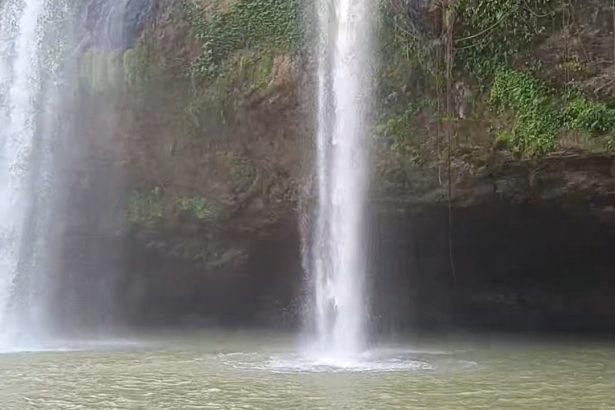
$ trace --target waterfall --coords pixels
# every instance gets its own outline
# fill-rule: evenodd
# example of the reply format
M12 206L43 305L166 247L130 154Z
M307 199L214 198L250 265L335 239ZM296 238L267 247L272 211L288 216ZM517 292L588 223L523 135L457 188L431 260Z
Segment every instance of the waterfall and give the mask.
M370 46L374 12L373 0L319 0L317 13L320 27L318 77L317 169L318 203L310 253L315 295L314 318L318 348L324 355L336 358L349 358L359 353L365 346L365 332L367 312L364 284L366 265L365 231L365 206L368 181L368 145L371 71Z
M31 200L32 176L35 166L32 162L36 156L37 139L38 105L42 85L40 67L40 51L43 32L40 24L45 20L46 6L44 0L32 0L26 1L8 0L3 3L0 12L0 110L0 191L0 327L2 331L0 338L6 338L11 333L18 332L11 317L11 310L15 309L18 274L25 256L23 252L25 242L29 240L27 233L32 225L29 219L33 205Z
M121 54L136 37L149 0L0 0L0 348L36 348L51 336L57 336L65 327L82 334L85 325L92 327L110 319L114 303L113 296L117 267L116 221L120 190L113 140L119 116L117 105L122 88L98 90L84 88L80 72L88 63L115 64L111 67L103 67L105 73L119 73L116 77L106 74L110 81L122 82ZM100 105L94 118L79 119L79 113L84 112L81 96ZM134 15L130 33L126 32L126 11L130 6Z

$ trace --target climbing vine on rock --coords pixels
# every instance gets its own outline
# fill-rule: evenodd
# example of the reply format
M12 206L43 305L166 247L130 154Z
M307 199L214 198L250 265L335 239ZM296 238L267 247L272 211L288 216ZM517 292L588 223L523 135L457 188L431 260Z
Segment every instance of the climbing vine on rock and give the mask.
M538 39L546 33L547 25L555 15L556 5L562 0L457 0L456 5L456 13L459 24L456 34L456 69L464 73L470 73L479 83L484 85L498 70L508 65Z

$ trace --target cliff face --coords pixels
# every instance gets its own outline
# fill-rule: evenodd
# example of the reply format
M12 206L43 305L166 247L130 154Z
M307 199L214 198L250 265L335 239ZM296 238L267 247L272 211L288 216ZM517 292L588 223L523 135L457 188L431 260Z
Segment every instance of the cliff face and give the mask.
M571 292L568 300L550 303L566 293L553 284L558 268L568 280L585 269L588 277L609 281L605 272L615 269L612 258L600 246L577 253L584 262L579 269L563 269L556 253L543 250L539 237L567 251L576 248L571 238L579 232L595 233L601 241L612 240L615 227L615 157L611 152L615 130L615 110L609 105L613 97L613 15L610 6L598 1L568 2L550 1L464 0L449 8L447 2L383 0L378 106L375 114L372 201L375 251L374 262L375 315L385 315L393 322L413 321L412 317L466 322L473 312L498 311L522 321L528 312L545 312L558 303L560 317L581 313L610 318L615 312L608 304L584 304L584 297ZM82 52L81 118L96 118L97 108L111 98L119 104L114 137L100 145L114 148L105 163L121 170L124 186L117 234L131 250L122 256L127 269L118 288L134 322L173 322L178 320L263 321L278 323L296 323L304 274L301 268L299 224L301 209L312 201L311 163L312 157L313 59L309 46L309 7L295 0L164 1L137 2L127 24L140 34L112 52L87 45ZM106 125L84 121L83 127L102 128ZM227 303L229 293L243 301ZM485 324L496 316L484 314ZM530 286L532 273L538 284Z

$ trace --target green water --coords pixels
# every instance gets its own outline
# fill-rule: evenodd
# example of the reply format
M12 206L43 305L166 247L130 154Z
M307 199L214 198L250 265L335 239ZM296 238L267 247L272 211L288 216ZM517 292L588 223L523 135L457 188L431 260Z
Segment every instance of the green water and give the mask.
M0 410L47 409L394 409L615 409L615 344L559 338L545 341L482 337L473 339L406 341L378 349L346 368L332 367L296 353L297 341L292 338L256 333L222 334L218 333L122 340L111 343L89 343L72 345L82 350L74 350L0 354Z

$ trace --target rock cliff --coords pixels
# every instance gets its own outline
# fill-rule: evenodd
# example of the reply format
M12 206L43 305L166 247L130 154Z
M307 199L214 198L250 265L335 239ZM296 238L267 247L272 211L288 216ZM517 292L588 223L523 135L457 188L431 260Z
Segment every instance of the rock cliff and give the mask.
M613 9L603 1L413 0L382 0L377 107L374 112L373 169L371 201L374 250L374 315L386 317L378 323L494 324L499 318L517 326L547 327L547 321L572 324L585 313L599 326L614 327L615 309L605 295L591 299L573 289L579 275L584 291L612 283L615 263L606 246L615 236L615 129L613 43ZM81 51L80 118L90 119L81 126L94 130L114 126L112 138L93 142L86 163L98 159L110 169L120 169L123 180L116 235L128 244L120 293L135 322L172 323L177 320L296 324L304 287L301 263L300 223L313 199L311 168L313 145L313 60L309 6L297 0L133 1L125 22L131 35L110 50L86 43ZM113 100L117 107L117 125L96 122L99 107Z

